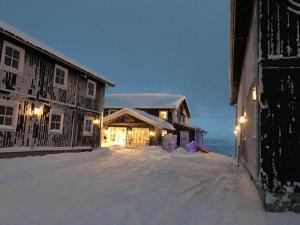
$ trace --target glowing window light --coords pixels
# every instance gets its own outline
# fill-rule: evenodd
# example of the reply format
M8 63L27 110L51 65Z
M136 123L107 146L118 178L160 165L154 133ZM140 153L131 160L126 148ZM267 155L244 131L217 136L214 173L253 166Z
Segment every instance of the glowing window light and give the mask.
M162 136L168 135L167 134L167 130L162 130Z
M95 119L94 121L93 119L93 124L99 125L100 124L100 120L99 119Z
M151 137L155 136L155 132L151 131L150 130L150 135Z
M42 110L40 106L35 106L34 111L33 109L33 114L37 116L41 115L42 114Z

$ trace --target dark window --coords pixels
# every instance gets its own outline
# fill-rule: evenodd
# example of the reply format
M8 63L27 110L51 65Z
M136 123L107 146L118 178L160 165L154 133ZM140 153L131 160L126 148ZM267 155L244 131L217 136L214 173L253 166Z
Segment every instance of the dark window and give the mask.
M5 55L4 64L7 66L12 67L16 69L19 69L20 53L20 51L11 47L7 46L6 47L5 51Z
M91 81L88 81L87 86L87 95L90 97L95 97L95 93L96 89L95 83Z
M56 114L52 114L51 119L50 130L61 130L62 122L62 115Z
M66 75L64 70L60 69L61 68L56 68L55 75L55 83L56 83L62 86L65 86L65 75Z
M86 118L85 123L84 131L88 133L92 132L92 120L91 119L87 119Z
M13 113L14 109L13 107L0 105L0 125L8 126L12 126L13 124Z

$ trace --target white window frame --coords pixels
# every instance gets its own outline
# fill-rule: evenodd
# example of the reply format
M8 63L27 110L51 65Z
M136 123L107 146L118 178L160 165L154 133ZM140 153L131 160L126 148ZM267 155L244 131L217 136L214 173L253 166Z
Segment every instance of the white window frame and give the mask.
M8 71L21 75L23 75L24 66L25 58L25 50L22 48L9 42L4 40L3 42L1 58L1 68L2 68ZM5 55L6 47L9 47L14 49L18 51L19 51L19 60L18 69L15 68L11 66L6 65L5 62Z
M0 105L3 106L8 107L12 107L14 108L13 112L12 125L10 126L4 125L0 125L0 130L5 131L14 131L16 129L18 117L18 107L19 103L17 102L10 101L0 100Z
M96 97L97 83L95 81L89 80L87 82L87 88L86 95L88 98L95 99ZM93 95L90 95L89 93L88 84L91 83L94 85L94 90Z
M90 116L86 116L84 117L83 132L83 136L92 136L93 134L93 122L94 118ZM85 130L86 126L86 121L89 120L91 121L91 131L87 131Z
M57 64L55 64L54 73L53 83L54 87L61 88L61 89L65 89L67 88L68 74L68 69ZM56 70L59 69L65 72L64 85L63 85L56 83Z
M159 110L159 118L163 120L167 120L166 121L169 119L168 110ZM166 112L166 118L161 118L160 116L161 112Z
M64 119L64 112L60 110L54 109L50 109L49 125L49 133L52 134L61 134L63 133ZM61 117L61 118L60 125L61 123L60 129L51 129L51 127L52 115L60 115Z

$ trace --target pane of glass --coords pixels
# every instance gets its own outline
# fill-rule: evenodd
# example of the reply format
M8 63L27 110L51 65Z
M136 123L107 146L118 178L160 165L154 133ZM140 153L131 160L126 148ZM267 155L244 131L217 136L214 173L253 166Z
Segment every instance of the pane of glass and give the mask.
M59 130L60 128L60 123L56 123L55 129Z
M59 83L58 84L60 83L60 79L57 75L55 78L55 83Z
M17 60L19 60L19 51L14 49L13 52L13 58Z
M51 122L50 128L51 130L55 129L55 123L53 122Z
M13 107L6 107L6 115L8 115L12 116L13 114Z
M59 80L59 84L64 85L64 78L60 78Z
M13 49L12 48L7 46L6 49L5 55L12 57Z
M3 106L0 106L0 115L5 115L5 108L7 107Z
M17 60L13 59L12 60L12 67L16 69L18 69L19 62Z
M4 117L2 116L0 116L0 125L3 125L4 123Z
M61 119L61 115L56 115L56 122L60 123Z
M6 56L5 59L4 64L8 66L11 66L12 64L12 59Z
M5 117L5 121L4 125L11 126L12 124L12 117Z

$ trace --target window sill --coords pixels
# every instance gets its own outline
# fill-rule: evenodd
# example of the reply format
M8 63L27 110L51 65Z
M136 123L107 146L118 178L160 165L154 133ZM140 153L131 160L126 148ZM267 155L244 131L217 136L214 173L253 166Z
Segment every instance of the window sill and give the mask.
M0 125L0 131L14 131L17 129L14 127L10 126Z
M60 85L56 83L54 83L53 86L54 87L65 90L67 90L67 87L62 85Z
M49 134L53 134L62 135L63 134L62 130L49 130Z
M83 136L92 136L92 133L89 133L85 132L84 131Z
M4 71L10 72L15 74L20 75L22 76L23 74L22 70L18 70L8 66L2 64L1 67L0 65L1 70L6 70Z
M97 98L94 96L86 95L86 97L90 99L95 100Z

